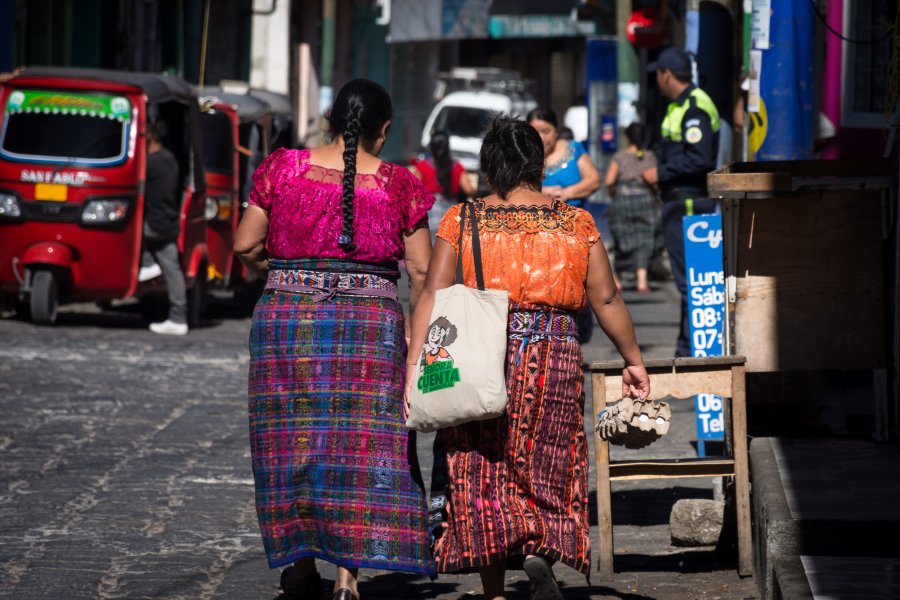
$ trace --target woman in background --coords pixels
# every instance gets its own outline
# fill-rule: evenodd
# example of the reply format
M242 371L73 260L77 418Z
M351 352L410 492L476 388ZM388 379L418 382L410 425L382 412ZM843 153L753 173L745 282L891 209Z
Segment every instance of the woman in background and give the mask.
M544 177L542 183L542 193L552 197L558 198L575 207L583 208L587 198L601 186L601 177L590 156L580 142L563 139L560 134L557 117L551 109L537 108L528 113L526 120L540 135L544 152ZM585 307L577 316L580 342L585 344L591 341L593 330L593 319L589 309Z
M528 113L526 120L539 134L543 144L545 159L545 169L542 192L552 197L557 197L576 207L583 208L587 197L600 188L601 180L599 172L582 144L578 141L562 139L557 118L552 110L544 108L537 108Z
M605 183L613 200L608 213L608 219L615 246L615 270L619 278L624 271L635 270L636 290L639 294L651 292L648 282L648 266L654 250L654 233L660 218L655 191L643 179L642 172L657 166L657 160L652 151L645 149L645 129L640 123L633 123L625 129L628 147L614 154L606 175ZM622 286L617 279L617 285Z
M410 169L423 183L426 189L435 196L435 202L428 214L428 224L433 238L438 228L441 218L449 208L465 197L472 197L476 191L469 179L464 167L450 155L449 136L443 131L438 130L433 133L429 145L430 155L424 159L414 162Z

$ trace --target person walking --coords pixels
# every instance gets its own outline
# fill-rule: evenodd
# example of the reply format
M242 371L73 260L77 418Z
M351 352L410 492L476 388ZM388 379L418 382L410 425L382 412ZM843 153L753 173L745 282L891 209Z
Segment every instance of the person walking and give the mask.
M657 60L647 65L647 70L655 73L660 93L671 101L661 126L662 138L659 149L658 166L649 168L643 174L644 180L651 186L659 186L663 202L662 213L663 232L675 282L681 294L681 325L676 347L676 356L691 356L683 232L683 218L690 215L713 213L716 209L715 201L707 197L706 175L715 169L718 151L720 122L718 111L708 94L691 83L691 59L686 51L676 48L667 48L661 52Z
M160 275L164 277L169 300L169 314L165 321L150 324L149 328L153 333L169 335L186 335L188 331L186 283L180 262L177 240L180 230L181 200L178 193L178 163L173 153L163 146L167 129L161 120L153 120L147 127L147 147L143 236L143 249L137 281L147 281Z
M540 135L544 149L545 163L545 175L542 182L544 194L555 196L576 207L583 207L587 198L601 186L600 174L581 142L565 139L561 136L556 115L550 108L536 108L528 113L526 120Z
M550 108L535 108L526 115L526 121L539 133L542 143L545 161L544 174L542 182L542 192L552 197L557 197L573 206L583 208L587 198L601 186L600 174L581 142L565 139L561 136L556 115ZM589 310L586 306L578 315L578 325L579 337L582 343L590 342L593 331L593 320Z
M651 387L635 337L631 317L615 287L608 259L591 214L541 192L544 164L543 145L537 131L522 120L502 116L495 119L485 137L480 154L481 167L494 193L474 202L486 288L509 290L510 303L506 372L508 400L505 416L439 430L437 437L445 452L448 506L445 527L436 529L435 555L439 572L449 573L478 568L487 600L504 599L505 568L518 562L530 577L533 600L561 599L551 566L557 561L588 576L590 565L587 440L584 429L584 377L575 314L587 303L625 360L623 394L646 397ZM471 232L467 227L459 249L460 206L450 208L441 222L424 289L415 312L407 367L406 400L408 404L428 332L436 293L455 284L457 253L472 257ZM472 260L463 260L464 284L475 287L475 270Z
M645 182L642 176L643 172L657 165L655 154L645 148L645 129L640 123L632 123L624 130L628 146L614 154L606 174L605 183L613 200L608 213L608 219L615 246L615 271L619 282L622 272L634 270L636 278L636 292L641 293L651 293L648 281L648 266L654 250L655 234L659 213L654 189Z
M435 202L428 214L429 227L433 238L443 215L449 208L467 197L475 196L476 190L470 181L464 167L458 161L454 160L450 152L449 137L446 132L439 130L432 134L429 144L430 155L423 159L415 161L410 169L423 183L428 191L435 195Z
M431 575L435 571L427 529L427 505L415 449L415 434L405 427L403 416L403 367L406 354L404 315L397 296L398 261L405 258L411 310L419 299L431 250L426 217L434 198L406 168L379 160L392 117L391 101L384 88L370 80L356 79L343 86L336 97L329 118L331 143L311 150L277 150L255 171L248 207L236 233L235 252L246 265L267 278L266 289L257 303L251 324L248 392L251 453L260 529L270 568L293 564L281 573L282 600L321 599L324 590L313 559L322 559L337 566L333 600L359 600L358 568L370 568Z

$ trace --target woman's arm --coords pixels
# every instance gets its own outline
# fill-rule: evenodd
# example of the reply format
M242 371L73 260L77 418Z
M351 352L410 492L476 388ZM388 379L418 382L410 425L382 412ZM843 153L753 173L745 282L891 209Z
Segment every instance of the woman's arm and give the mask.
M631 316L620 295L617 290L603 242L597 242L590 248L586 288L588 300L603 331L613 343L625 361L625 368L623 372L623 396L647 398L650 392L650 384L649 377L644 367L642 355L636 340Z
M420 297L432 251L429 230L427 226L417 228L404 237L404 243L405 249L404 258L409 280L409 311L412 316Z
M234 251L238 258L250 269L264 278L268 270L268 255L265 244L268 232L269 219L268 214L264 209L252 204L245 210L235 234Z
M581 177L580 181L567 187L562 188L561 195L564 200L580 198L586 198L600 187L601 183L601 178L599 172L588 154L583 154L578 159L577 164Z
M404 398L404 420L408 417L409 401L412 386L416 376L416 369L418 360L422 352L437 290L447 288L455 284L456 270L456 252L450 244L442 239L438 238L435 245L427 271L427 275L412 317L412 333L408 348L406 384Z
M613 195L618 175L618 169L619 171L618 163L613 159L609 164L604 182L611 197Z

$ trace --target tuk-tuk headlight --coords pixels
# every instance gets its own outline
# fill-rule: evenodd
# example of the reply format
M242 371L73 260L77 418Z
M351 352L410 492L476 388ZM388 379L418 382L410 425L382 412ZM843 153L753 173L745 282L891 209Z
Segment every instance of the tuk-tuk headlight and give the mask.
M209 220L217 219L215 220L226 221L230 219L232 215L232 201L230 196L209 196L206 198L205 211L205 218Z
M124 200L112 199L97 199L86 202L83 209L81 219L83 223L91 225L100 225L116 223L122 220L127 215L128 209L128 202Z
M205 202L205 206L204 215L207 220L213 220L217 216L218 210L218 205L214 198L207 196Z
M21 207L17 198L17 197L11 194L0 193L0 217L13 218L19 218L22 216Z

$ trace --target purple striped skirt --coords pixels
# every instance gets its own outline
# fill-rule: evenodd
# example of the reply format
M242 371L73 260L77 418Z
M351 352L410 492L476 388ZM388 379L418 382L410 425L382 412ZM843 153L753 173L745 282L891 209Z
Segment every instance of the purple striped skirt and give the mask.
M269 282L255 309L250 334L249 426L258 520L269 564L272 568L306 557L320 558L337 565L433 574L436 566L429 550L425 495L416 455L414 434L405 427L402 417L402 398L405 369L404 315L396 298L395 271L343 261L273 261Z

